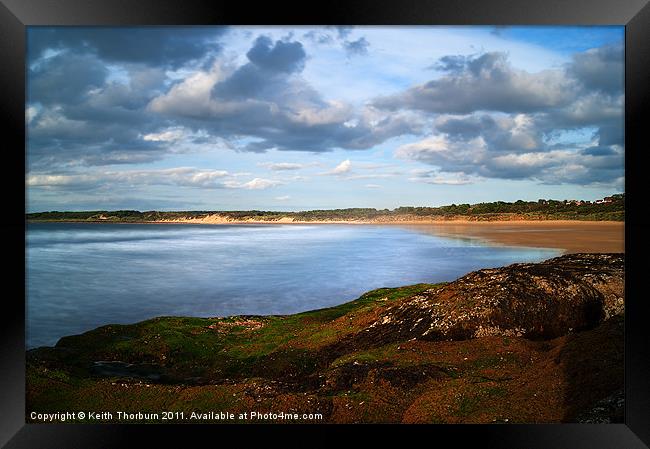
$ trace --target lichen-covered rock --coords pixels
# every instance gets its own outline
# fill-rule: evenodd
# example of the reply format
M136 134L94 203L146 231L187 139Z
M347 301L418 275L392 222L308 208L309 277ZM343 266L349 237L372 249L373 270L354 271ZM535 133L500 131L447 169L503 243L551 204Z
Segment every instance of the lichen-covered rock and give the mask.
M622 254L570 254L538 263L516 264L500 268L478 270L443 286L406 299L388 309L362 333L367 341L403 340L409 338L428 340L457 340L494 335L519 336L534 339L551 339L571 332L592 328L613 316L624 312L624 258Z

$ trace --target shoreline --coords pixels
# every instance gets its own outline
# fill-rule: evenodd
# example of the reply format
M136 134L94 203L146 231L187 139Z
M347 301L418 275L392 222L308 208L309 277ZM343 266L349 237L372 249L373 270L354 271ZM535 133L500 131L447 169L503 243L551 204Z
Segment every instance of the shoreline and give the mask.
M623 222L610 222L548 221L546 222L507 222L478 224L472 223L447 223L408 225L403 227L418 232L423 232L445 237L466 238L478 240L499 245L547 248L561 250L562 254L583 253L625 253L625 230Z
M585 252L606 253L625 253L624 227L626 222L618 221L557 220L471 220L463 219L383 221L367 220L350 220L346 221L326 220L317 221L269 220L229 220L222 218L209 220L201 219L188 219L127 222L123 221L45 220L28 220L27 223L80 223L103 224L137 224L141 225L154 224L223 225L354 225L402 227L414 231L445 237L474 239L497 245L559 249L564 254Z
M194 219L181 219L177 220L133 221L91 220L26 220L26 224L35 223L79 223L102 224L199 224L222 225L265 224L275 225L300 224L343 224L350 225L354 224L365 225L427 225L450 224L540 224L544 223L555 224L619 224L623 225L625 221L609 220L575 220L559 219L521 220L517 219L509 220L483 220L461 219L442 219L404 220L305 220L282 219L278 220L230 220L226 219L216 220Z
M351 301L336 306L287 315L239 315L224 317L163 316L124 325L107 324L81 334L65 336L54 346L37 347L26 351L28 404L25 415L28 422L38 422L28 411L54 412L67 407L88 411L99 398L107 412L166 409L182 414L185 409L246 411L253 405L264 410L292 407L305 413L322 413L323 422L446 422L450 423L539 422L583 422L605 397L615 396L623 384L623 358L624 263L622 255L582 255L556 257L538 263L520 264L471 272L450 282L374 289ZM464 407L457 399L459 394L481 401L482 406ZM601 314L584 314L593 303L600 307ZM440 404L439 411L432 419L430 404ZM620 415L618 408L605 414L612 420ZM443 321L437 320L433 308L448 317ZM554 306L558 301L568 309L568 313ZM597 370L600 376L584 376ZM127 419L136 422L142 419L136 416ZM591 295L592 288L603 295ZM515 304L505 310L502 304Z

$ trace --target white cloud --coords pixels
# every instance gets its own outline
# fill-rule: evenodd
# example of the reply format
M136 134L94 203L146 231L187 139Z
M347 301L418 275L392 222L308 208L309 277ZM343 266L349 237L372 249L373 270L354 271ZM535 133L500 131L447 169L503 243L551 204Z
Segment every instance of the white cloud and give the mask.
M353 170L353 163L348 159L338 164L335 168L329 171L318 174L324 176L336 176L341 179L350 180L370 179L381 178L388 178L401 175L403 173L399 170L385 171L379 171L379 170L396 167L392 164L364 163L354 163L355 170ZM366 171L359 174L358 170Z
M199 71L189 76L181 82L170 89L167 93L155 98L148 104L148 110L159 113L172 113L179 114L191 117L201 117L207 115L212 115L215 111L215 104L211 99L210 93L214 85L224 78L224 72L219 64L215 64L209 72Z
M268 162L264 163L259 163L258 165L275 171L298 170L304 168L306 164L292 163L285 162L275 163Z
M285 201L290 199L292 197L289 195L283 195L285 196L280 196L273 198L276 200L281 201Z
M468 113L481 110L494 110L513 113L544 110L569 104L576 96L580 86L562 70L549 69L531 73L513 67L505 52L492 52L468 58L460 55L443 57L438 64L445 75L412 87L401 93L380 97L374 101L374 105L392 110L404 108L439 113Z
M114 188L120 193L145 185L137 195L152 199L157 195L184 196L190 201L203 195L211 201L233 200L257 208L261 203L246 203L246 197L259 197L258 191L282 184L290 186L308 178L290 176L308 174L314 202L326 196L331 183L346 183L361 190L359 203L375 198L382 179L399 180L404 195L418 195L429 190L412 182L454 185L489 179L486 190L502 180L526 180L533 189L543 182L585 184L623 179L623 135L622 54L617 51L590 50L573 57L562 46L570 42L548 42L549 49L492 35L485 28L413 27L362 27L353 29L348 41L371 42L364 58L347 58L338 41L319 42L319 34L335 32L318 26L312 39L298 37L312 28L242 27L229 31L218 44L206 47L205 59L184 66L146 68L140 64L117 64L84 49L77 57L77 45L59 53L62 73L77 73L62 68L95 64L78 83L69 75L57 78L54 69L37 71L48 83L33 91L24 114L28 125L30 174L26 182L38 192L53 197L67 189L86 189L100 199ZM270 71L258 57L247 57L262 47L252 42L264 34L271 38L268 55L303 45L305 57L294 59L292 72ZM296 192L287 186L261 196L282 201ZM145 170L154 161L156 167L194 165L198 167ZM412 166L428 166L426 174L407 174ZM378 108L375 100L379 97L395 100ZM576 128L589 129L578 142ZM213 195L216 188L238 189Z
M72 185L96 181L97 177L86 175L37 175L29 175L26 180L26 185L34 187L52 187Z
M400 172L390 172L386 173L378 173L356 174L352 174L344 178L346 179L352 180L367 179L381 179L394 177L403 174Z
M232 174L225 170L209 170L190 167L177 167L167 169L118 171L101 171L90 174L81 174L77 173L69 174L30 174L25 181L27 186L49 189L56 188L85 188L90 189L105 186L113 186L136 187L146 185L167 185L204 188L220 188L254 190L262 190L286 184L285 182L279 180L260 178L255 178L246 182L239 181L237 176L245 173L238 173Z
M273 187L283 184L281 181L265 179L261 178L254 178L254 179L238 186L238 188L242 188L252 190L262 190Z
M409 181L437 185L464 185L473 183L474 181L469 177L463 173L456 173L444 175L435 171L419 171L416 176L409 178Z
M312 126L342 123L344 126L352 120L350 118L353 112L351 106L339 101L328 101L323 105L319 105L319 107L314 107L306 106L300 109L294 111L291 117L292 121Z
M185 136L184 128L170 128L161 132L145 134L142 138L146 141L161 142L171 142L179 140Z
M27 123L29 124L37 114L38 112L37 108L32 106L26 108L25 113L25 118Z
M346 159L339 164L332 170L328 172L329 174L338 175L350 172L352 165L350 160Z
M482 137L478 137L466 142L453 142L443 135L434 135L417 142L400 146L395 152L396 157L409 160L414 160L440 166L448 164L469 164L481 162L485 156L486 146Z
M62 187L73 188L95 188L107 185L137 186L144 185L168 185L207 188L219 188L224 187L222 180L230 175L226 170L217 170L199 169L191 167L175 167L175 168L151 170L107 171L101 171L89 174L30 174L26 180L26 184L31 187L52 188Z

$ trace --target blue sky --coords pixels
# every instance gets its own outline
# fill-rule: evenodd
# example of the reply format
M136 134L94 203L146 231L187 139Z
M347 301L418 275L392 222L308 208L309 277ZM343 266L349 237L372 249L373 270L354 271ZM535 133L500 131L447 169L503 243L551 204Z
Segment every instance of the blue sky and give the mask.
M118 209L161 210L295 210L358 207L388 208L544 198L592 200L624 190L623 91L623 27L236 27L171 28L28 27L27 159L26 185L29 211Z

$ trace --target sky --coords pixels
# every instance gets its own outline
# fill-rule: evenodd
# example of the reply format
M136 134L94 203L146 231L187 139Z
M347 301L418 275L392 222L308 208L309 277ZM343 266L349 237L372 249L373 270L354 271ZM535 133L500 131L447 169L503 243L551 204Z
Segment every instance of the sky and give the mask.
M624 190L624 27L372 26L352 27L27 27L27 97L25 115L27 130L27 208L29 212L56 210L299 210L365 207L390 210L396 207L545 199L598 199Z

